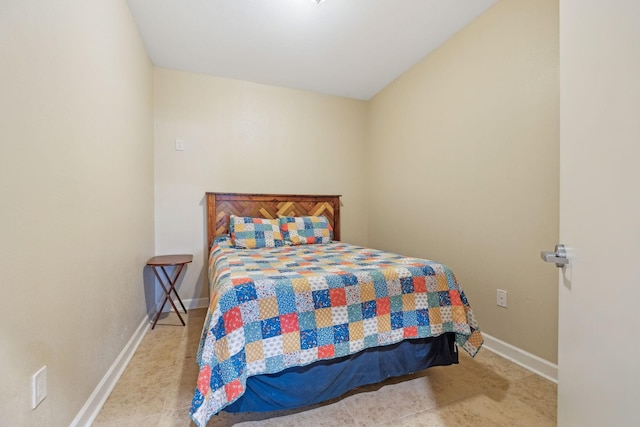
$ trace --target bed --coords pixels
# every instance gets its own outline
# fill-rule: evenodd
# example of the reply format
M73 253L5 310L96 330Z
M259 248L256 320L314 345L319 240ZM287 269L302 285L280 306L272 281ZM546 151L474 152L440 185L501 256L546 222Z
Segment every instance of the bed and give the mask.
M210 302L197 355L199 373L190 413L195 423L202 427L218 412L270 411L303 407L338 397L355 388L436 366L458 363L458 346L474 357L483 341L471 308L452 271L444 265L431 261L407 257L340 242L340 196L286 195L207 193L207 249L209 253Z

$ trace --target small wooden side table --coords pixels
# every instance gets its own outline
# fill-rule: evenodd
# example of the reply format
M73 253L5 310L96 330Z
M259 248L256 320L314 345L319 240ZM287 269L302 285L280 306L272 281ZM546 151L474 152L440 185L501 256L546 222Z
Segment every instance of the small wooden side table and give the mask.
M146 265L152 268L156 277L160 283L165 293L165 298L161 307L155 317L151 328L153 330L168 300L171 305L178 316L184 327L185 323L171 297L172 290L183 309L186 315L187 311L182 301L175 288L177 280L186 264L192 262L193 255L182 254L180 255L169 255L155 256L150 259ZM169 275L165 269L170 266L174 267L173 279ZM161 270L167 282L165 282L159 273Z

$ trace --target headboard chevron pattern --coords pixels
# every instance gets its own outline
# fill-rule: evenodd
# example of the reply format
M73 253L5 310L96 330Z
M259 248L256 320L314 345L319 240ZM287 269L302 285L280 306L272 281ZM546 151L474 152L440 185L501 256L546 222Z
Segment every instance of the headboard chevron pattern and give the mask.
M207 192L206 196L207 208L207 243L209 248L215 236L228 233L229 218L231 214L239 216L258 217L270 219L275 219L281 216L312 216L323 215L328 219L334 231L334 240L340 240L340 195L284 195L262 194L221 193Z

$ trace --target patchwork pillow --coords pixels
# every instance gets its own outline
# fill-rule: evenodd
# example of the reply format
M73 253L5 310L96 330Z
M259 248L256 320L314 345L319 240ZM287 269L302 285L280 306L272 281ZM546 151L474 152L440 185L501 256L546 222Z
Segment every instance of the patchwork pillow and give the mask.
M285 242L295 245L330 243L333 237L333 230L326 217L322 216L305 216L303 217L279 217L280 227Z
M235 248L244 249L263 248L265 247L270 248L284 246L284 240L280 230L279 220L274 219L270 219L247 217L242 217L231 215L230 218L229 230L231 235L231 243Z

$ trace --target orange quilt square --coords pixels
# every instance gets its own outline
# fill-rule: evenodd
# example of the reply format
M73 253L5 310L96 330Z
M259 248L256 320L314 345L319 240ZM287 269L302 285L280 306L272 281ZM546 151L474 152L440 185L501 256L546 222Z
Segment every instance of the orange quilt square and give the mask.
M333 345L323 345L325 346L320 346L318 349L318 358L320 359L324 359L331 358L335 355L335 350Z
M233 307L232 309L223 314L223 318L225 330L227 334L243 326L242 314L239 307Z
M418 333L418 329L417 326L412 326L404 328L404 335L403 333L404 338L406 338L417 337Z
M426 280L427 279L423 276L418 276L420 277L413 277L414 292L417 292L422 293L427 291Z
M335 307L339 306L343 306L347 304L346 299L346 294L344 289L342 288L336 288L334 289L329 289L329 294L331 305L331 306Z
M282 333L286 334L286 333L298 331L299 329L298 315L294 311L294 313L285 314L280 316L280 322Z
M390 313L390 300L388 297L384 297L377 300L376 301L376 313L378 316L385 315Z

